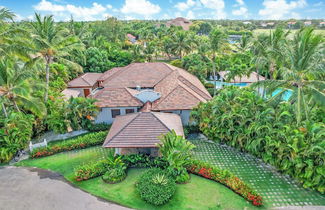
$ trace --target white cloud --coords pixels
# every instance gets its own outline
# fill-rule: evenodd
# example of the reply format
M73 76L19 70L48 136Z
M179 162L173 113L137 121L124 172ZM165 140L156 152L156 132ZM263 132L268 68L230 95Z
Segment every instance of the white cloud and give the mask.
M54 4L46 0L42 0L42 1L38 3L38 4L34 6L34 9L40 11L48 11L57 12L64 11L65 9L65 7L61 5Z
M246 6L244 1L242 0L236 0L237 4L233 5L233 6L237 8L237 9L232 10L232 14L236 16L241 16L245 18L249 17L248 16L248 10Z
M195 19L195 15L194 14L190 9L187 13L186 18L189 19Z
M224 10L225 6L224 0L200 0L201 3L204 7L215 10L213 14L214 17L212 17L218 19L222 19L226 18L226 14Z
M55 18L62 20L68 20L71 14L76 20L87 20L85 21L93 20L97 19L105 14L106 8L102 5L98 3L94 2L91 7L85 7L77 6L70 4L64 4L66 5L59 4L55 4L49 1L45 0L41 0L38 4L34 6L34 9L41 12L46 12L54 15L54 19Z
M113 8L112 5L108 4L105 6L109 9L112 9Z
M183 11L188 9L192 7L196 4L196 2L192 0L188 0L185 2L178 2L175 6L178 10Z
M264 8L260 10L259 9L259 14L262 18L269 19L282 19L294 16L296 17L299 15L295 12L292 11L299 8L304 8L307 4L306 0L299 0L287 2L286 0L264 0L263 4Z
M245 7L241 7L238 9L236 9L232 11L232 14L236 16L240 16L247 17L248 15L248 9Z
M148 0L125 0L125 3L121 9L121 12L125 14L136 14L141 15L147 17L151 16L151 15L159 13L161 9L160 6L152 3Z

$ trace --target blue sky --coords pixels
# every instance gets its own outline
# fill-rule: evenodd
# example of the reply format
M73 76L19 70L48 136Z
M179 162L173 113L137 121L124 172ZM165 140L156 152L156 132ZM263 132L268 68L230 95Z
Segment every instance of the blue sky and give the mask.
M186 17L190 19L277 19L300 18L317 18L321 19L325 18L325 0L92 0L0 0L0 7L6 7L17 14L17 20L26 19L32 19L34 12L45 14L53 14L56 20L69 20L71 15L77 20L98 20L103 19L109 16L114 16L120 19L167 19L174 18L179 16Z

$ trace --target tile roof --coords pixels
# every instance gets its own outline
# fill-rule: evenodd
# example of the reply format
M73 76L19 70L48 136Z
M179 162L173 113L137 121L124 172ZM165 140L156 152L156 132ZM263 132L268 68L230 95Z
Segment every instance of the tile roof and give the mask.
M79 97L81 93L79 90L73 89L65 89L60 93L62 93L65 100L69 100L72 96L74 99L75 97Z
M125 88L110 88L106 87L108 88L102 88L104 89L98 91L92 96L91 97L96 99L98 100L94 103L98 106L101 107L122 107L135 106L135 107L144 105L144 104L132 95L133 90L123 87Z
M193 23L189 20L185 18L179 17L176 18L167 22L166 25L168 27L172 25L176 26L180 26L184 29L182 30L189 30L189 29L192 24Z
M161 143L158 137L171 131L171 130L175 130L176 134L184 136L183 129L180 117L176 114L167 113L145 112L138 112L140 113L129 114L117 117L113 123L102 147L117 148L151 147L156 147L157 143Z
M97 82L98 78L102 76L102 73L86 73L74 79L68 83L68 87L70 88L77 87L92 87Z
M232 80L229 82L238 83L253 83L259 81L257 80L263 81L261 80L265 80L265 77L262 76L257 74L256 72L252 72L248 77L246 76L242 76L241 78L237 76ZM221 77L225 78L228 72L229 71L220 71L222 72L218 72L218 73Z
M115 68L104 73L99 79L104 80L101 85L105 88L98 91L93 97L98 100L97 104L101 107L106 107L137 106L142 106L143 104L138 100L131 97L140 92L134 89L139 86L142 88L153 88L155 92L161 93L161 97L153 103L153 110L191 109L199 103L211 99L210 95L198 78L184 70L165 63L134 63L125 67Z

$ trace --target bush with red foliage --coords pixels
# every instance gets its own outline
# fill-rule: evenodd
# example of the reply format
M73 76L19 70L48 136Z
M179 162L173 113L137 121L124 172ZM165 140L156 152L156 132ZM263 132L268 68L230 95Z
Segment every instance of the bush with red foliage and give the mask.
M210 164L202 162L194 159L187 169L188 171L192 173L206 178L212 180L219 182L224 185L226 186L249 201L255 206L260 206L263 204L262 201L262 197L257 193L249 186L240 179L228 171L226 170L220 169Z

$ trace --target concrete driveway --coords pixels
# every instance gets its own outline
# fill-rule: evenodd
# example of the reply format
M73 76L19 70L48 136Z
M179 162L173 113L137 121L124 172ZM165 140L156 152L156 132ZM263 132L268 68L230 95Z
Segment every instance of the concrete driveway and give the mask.
M105 201L74 187L65 181L65 180L61 175L45 170L33 168L26 168L9 166L0 168L0 210L77 210L85 210L110 209L123 210L127 208L111 203Z

